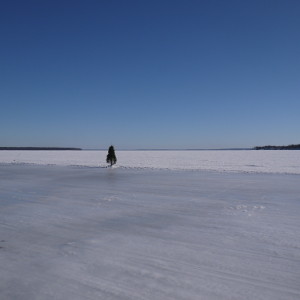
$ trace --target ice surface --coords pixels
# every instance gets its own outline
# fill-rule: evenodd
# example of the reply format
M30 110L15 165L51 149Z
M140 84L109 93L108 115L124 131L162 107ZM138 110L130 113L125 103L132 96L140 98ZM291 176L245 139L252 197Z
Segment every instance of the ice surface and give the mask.
M118 159L117 166L125 168L148 168L178 170L212 170L220 172L239 172L272 173L300 174L300 151L259 151L255 150L249 151L232 151L229 150L225 151L115 151ZM93 166L105 166L107 151L0 151L0 163L26 163L47 165L48 164L62 165Z
M183 300L261 299L265 300L300 299L300 196L299 175L230 173L114 168L100 168L1 164L0 171L0 300L80 299ZM128 154L124 153L119 155L120 160Z

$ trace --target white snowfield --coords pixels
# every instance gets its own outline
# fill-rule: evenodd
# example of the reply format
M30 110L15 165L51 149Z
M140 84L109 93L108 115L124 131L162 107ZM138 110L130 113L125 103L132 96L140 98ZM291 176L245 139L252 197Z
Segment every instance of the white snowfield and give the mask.
M118 161L116 166L127 168L146 168L159 169L182 170L208 170L222 172L243 172L266 173L300 174L300 151L283 150L271 151L258 150L233 151L229 150L223 151L208 151L116 151ZM89 166L89 167L100 166L105 166L107 151L0 151L0 163L25 163L47 165L51 164L58 165Z
M202 151L168 152L120 151L116 152L121 168L103 168L106 152L92 151L65 152L7 151L0 154L0 300L99 300L300 300L300 184L298 151L222 151L208 152ZM259 170L254 173L249 165L255 164ZM204 171L203 168L221 172Z

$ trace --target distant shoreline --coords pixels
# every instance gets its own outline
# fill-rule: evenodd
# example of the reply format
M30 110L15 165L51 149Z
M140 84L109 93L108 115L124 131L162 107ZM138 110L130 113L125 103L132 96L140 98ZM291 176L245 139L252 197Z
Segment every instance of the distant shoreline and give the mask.
M270 145L266 146L257 146L253 149L256 150L300 150L300 144L295 145L294 143L293 145L283 146L274 146Z
M80 148L76 148L54 147L0 147L0 150L83 150Z

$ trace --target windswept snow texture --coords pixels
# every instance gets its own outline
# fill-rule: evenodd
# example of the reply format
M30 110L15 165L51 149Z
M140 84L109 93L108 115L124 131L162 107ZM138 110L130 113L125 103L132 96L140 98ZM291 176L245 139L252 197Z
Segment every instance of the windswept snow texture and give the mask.
M182 170L209 170L221 172L243 172L266 173L300 174L300 151L259 151L255 150L243 151L211 151L116 151L118 161L116 166L127 168L148 168L159 169ZM47 165L48 164L61 165L92 166L105 166L107 151L0 151L0 163L26 163Z
M0 170L0 300L67 300L97 299L114 300L235 300L280 300L300 299L300 194L299 175L267 174L252 174L111 168L95 168L2 164Z

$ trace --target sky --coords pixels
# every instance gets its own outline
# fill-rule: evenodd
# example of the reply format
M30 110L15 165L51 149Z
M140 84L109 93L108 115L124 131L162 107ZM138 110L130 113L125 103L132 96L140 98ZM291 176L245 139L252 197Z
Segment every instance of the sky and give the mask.
M0 2L0 146L42 146L79 147L86 149L103 149L112 144L118 149L180 149L250 147L269 144L280 145L300 143L300 1L296 0L180 0L108 0L68 0L12 0Z

